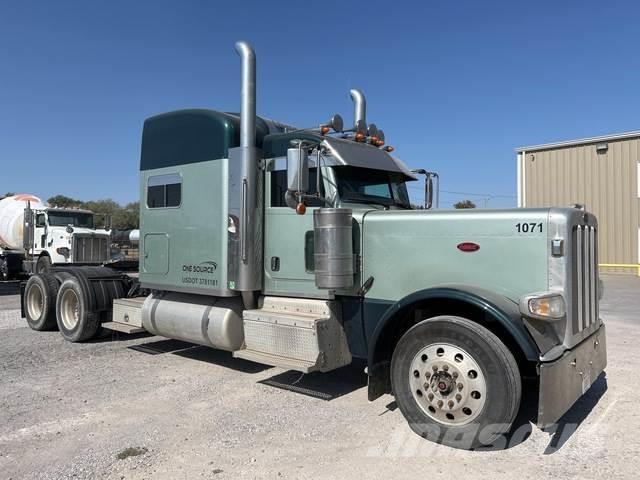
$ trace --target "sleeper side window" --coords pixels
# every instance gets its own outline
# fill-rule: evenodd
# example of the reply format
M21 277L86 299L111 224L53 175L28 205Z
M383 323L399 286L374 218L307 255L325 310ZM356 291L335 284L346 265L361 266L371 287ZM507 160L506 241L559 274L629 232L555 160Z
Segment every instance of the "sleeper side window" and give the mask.
M179 174L167 174L163 175L149 176L147 186L147 208L158 208L179 207L181 204L182 178Z

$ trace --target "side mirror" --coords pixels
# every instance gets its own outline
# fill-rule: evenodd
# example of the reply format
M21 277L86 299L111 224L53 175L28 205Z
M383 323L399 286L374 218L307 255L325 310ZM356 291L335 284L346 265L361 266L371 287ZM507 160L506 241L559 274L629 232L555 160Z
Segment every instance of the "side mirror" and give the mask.
M35 238L35 213L30 206L30 202L28 202L26 207L24 211L23 224L23 248L26 250L30 250L34 244Z
M435 208L439 208L439 174L435 172L430 172L424 169L415 169L411 172L418 175L425 175L425 201L424 208L428 210L433 208L434 204L434 195L435 197ZM434 177L436 182L436 186L434 188Z
M425 182L425 209L431 209L433 206L433 177L430 175L428 175Z
M288 191L300 194L306 194L309 189L309 161L307 151L301 148L289 148L287 151L287 179Z

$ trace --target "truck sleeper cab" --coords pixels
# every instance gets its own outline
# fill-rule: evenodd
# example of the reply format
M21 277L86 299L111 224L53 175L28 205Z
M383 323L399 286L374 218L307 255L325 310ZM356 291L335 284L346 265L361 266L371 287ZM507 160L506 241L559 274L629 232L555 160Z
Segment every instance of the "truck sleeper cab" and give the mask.
M158 115L144 121L140 168L140 282L107 269L36 276L25 285L24 314L33 329L43 317L70 341L86 340L101 326L124 331L142 331L234 352L233 356L301 372L332 371L360 358L367 361L369 400L391 392L411 428L422 437L458 448L473 448L492 443L511 426L520 406L524 376L539 379L539 426L554 424L589 387L606 366L605 328L598 315L597 223L593 214L573 208L460 211L415 209L409 202L406 183L418 180L406 166L382 148L380 131L366 124L363 94L351 94L356 103L354 127L345 133L335 116L330 126L300 130L255 116L255 55L246 43L236 45L243 60L243 91L241 115L207 110L185 110ZM108 301L98 294L110 285Z

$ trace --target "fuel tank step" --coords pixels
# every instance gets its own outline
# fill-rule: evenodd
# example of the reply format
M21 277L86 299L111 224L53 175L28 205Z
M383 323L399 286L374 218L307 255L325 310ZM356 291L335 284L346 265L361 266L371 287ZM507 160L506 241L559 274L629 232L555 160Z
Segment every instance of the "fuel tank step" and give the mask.
M102 327L109 330L121 332L125 333L130 334L145 332L144 328L128 324L121 323L111 321L113 322L108 322L102 323Z
M265 297L261 303L261 308L243 311L243 322L246 348L233 352L235 357L306 373L316 371L327 372L351 363L351 356L336 303L328 301L279 297Z
M298 371L304 373L308 373L317 370L314 363L298 360L291 358L287 358L262 352L244 349L233 353L234 357L251 361L265 365L269 365L285 369Z

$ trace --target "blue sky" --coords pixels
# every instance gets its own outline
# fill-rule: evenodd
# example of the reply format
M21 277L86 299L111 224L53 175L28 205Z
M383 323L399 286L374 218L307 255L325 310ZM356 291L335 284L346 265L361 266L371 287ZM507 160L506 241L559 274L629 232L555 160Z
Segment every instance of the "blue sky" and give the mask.
M515 205L515 146L640 129L639 3L570 1L502 2L475 1L317 2L76 1L37 2L0 0L0 191L32 192L44 197L59 193L83 199L112 198L120 202L137 201L139 147L142 121L152 114L194 106L237 112L239 105L239 60L232 47L238 38L252 42L258 57L258 114L301 126L312 126L338 111L350 125L353 111L347 91L354 86L366 92L369 120L385 130L387 139L407 165L440 171L443 191L501 195L486 202L494 207ZM444 207L464 197L484 205L483 196L442 193ZM419 196L417 184L411 193Z

